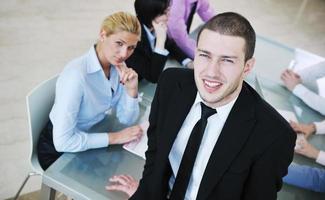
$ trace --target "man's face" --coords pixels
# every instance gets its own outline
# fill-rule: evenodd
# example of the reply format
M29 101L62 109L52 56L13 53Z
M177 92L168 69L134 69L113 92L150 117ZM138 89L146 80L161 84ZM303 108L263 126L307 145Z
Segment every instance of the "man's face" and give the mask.
M249 73L255 62L254 57L245 62L245 40L240 37L224 35L218 33L207 29L205 29L201 33L195 55L194 64L194 71L195 81L201 98L211 107L215 108L227 104L238 96L241 90L243 79Z

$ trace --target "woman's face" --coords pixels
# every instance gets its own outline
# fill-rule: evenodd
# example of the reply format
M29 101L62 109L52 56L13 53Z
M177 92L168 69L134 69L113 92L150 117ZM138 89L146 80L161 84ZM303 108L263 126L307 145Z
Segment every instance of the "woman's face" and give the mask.
M106 32L102 30L101 35L101 42L103 43L102 48L102 52L104 56L110 64L114 65L118 65L124 62L133 52L136 47L137 43L139 40L139 36L133 33L128 32L126 31L122 31L106 36Z

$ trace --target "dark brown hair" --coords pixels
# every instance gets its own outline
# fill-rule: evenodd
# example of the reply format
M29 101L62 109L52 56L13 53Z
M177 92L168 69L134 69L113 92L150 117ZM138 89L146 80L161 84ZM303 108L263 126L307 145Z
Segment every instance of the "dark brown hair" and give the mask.
M206 29L217 32L223 35L236 36L243 38L245 41L245 62L249 59L253 57L255 47L256 37L255 31L251 25L248 20L241 15L237 13L231 12L226 12L217 15L210 19L202 28L198 34L197 41L199 41L200 36L203 30Z

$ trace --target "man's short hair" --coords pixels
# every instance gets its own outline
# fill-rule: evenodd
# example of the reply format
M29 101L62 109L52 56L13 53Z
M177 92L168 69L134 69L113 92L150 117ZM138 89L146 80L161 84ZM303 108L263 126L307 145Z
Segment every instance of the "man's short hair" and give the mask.
M198 34L197 41L199 41L200 36L203 30L206 29L213 31L214 31L223 35L236 36L243 38L245 41L245 62L249 59L253 57L255 47L256 37L255 31L251 25L248 20L241 15L237 13L231 12L226 12L217 15L210 19L202 28Z
M134 5L136 14L140 22L150 28L152 27L152 20L153 20L157 17L164 14L164 13L169 6L170 2L170 0L135 0Z

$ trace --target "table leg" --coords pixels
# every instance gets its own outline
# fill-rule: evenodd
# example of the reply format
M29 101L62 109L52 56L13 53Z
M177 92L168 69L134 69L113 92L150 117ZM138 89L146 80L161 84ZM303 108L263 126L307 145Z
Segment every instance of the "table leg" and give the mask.
M41 190L40 199L45 200L55 200L55 195L56 191L52 188L48 186L43 183L41 187Z

